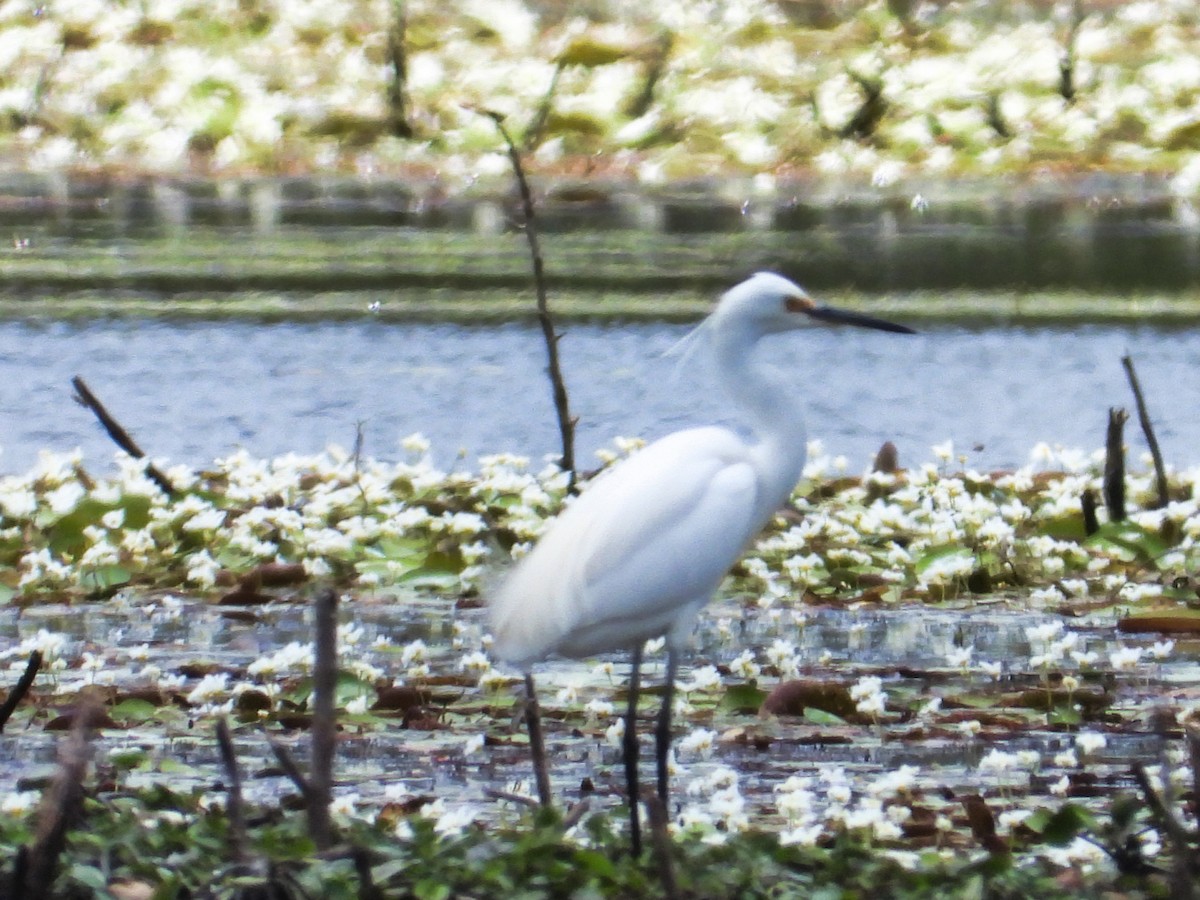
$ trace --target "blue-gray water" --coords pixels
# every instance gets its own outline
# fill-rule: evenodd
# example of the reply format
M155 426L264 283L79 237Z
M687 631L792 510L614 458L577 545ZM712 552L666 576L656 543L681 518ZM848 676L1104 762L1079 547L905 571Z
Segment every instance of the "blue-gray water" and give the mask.
M419 430L432 440L437 461L448 466L461 449L469 456L511 450L538 458L559 449L540 333L525 327L477 328L391 324L370 320L359 323L288 324L97 322L81 325L0 324L0 472L24 472L40 450L82 448L91 468L102 468L115 449L88 411L72 403L70 378L78 373L151 455L201 466L241 446L257 456L319 451L330 443L352 447L358 421L364 424L367 454L395 459L400 437ZM1168 461L1181 465L1200 463L1200 329L1163 331L1145 327L1088 327L1074 330L934 328L912 337L851 330L816 329L775 339L769 354L794 374L795 389L809 398L808 432L861 471L884 439L896 442L904 465L931 460L930 445L949 439L980 469L1020 465L1039 440L1091 450L1102 445L1108 407L1133 405L1119 357L1132 353ZM561 347L574 413L578 415L580 464L591 465L594 451L618 435L654 437L684 425L730 419L709 370L661 355L688 329L669 325L569 326ZM1133 421L1126 435L1134 452L1144 445Z

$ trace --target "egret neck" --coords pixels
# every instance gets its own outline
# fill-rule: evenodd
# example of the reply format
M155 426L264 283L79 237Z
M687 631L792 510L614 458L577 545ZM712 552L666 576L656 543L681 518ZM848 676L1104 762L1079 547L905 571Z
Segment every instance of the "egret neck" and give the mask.
M710 331L713 353L723 387L729 394L736 408L744 415L755 439L749 451L760 483L758 519L765 521L790 495L801 474L806 457L807 435L803 419L803 404L793 384L777 369L758 358L759 340L766 335L754 321L728 321Z

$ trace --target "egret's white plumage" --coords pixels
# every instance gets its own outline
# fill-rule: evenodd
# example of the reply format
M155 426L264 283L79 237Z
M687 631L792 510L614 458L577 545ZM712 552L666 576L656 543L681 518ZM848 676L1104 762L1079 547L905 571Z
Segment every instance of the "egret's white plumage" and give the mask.
M725 427L685 429L658 440L600 477L552 523L532 551L517 563L489 604L495 654L527 671L532 664L551 655L583 657L625 648L634 652L634 677L644 641L666 635L669 654L667 694L659 730L659 795L665 800L670 691L677 653L689 637L697 612L710 598L729 569L771 516L784 504L802 472L806 445L798 385L756 360L753 352L761 338L826 319L899 332L908 328L816 305L799 286L774 273L758 273L725 293L695 337L708 337L722 384L752 430L749 442ZM631 794L636 782L636 763L628 770ZM636 754L636 745L626 742L627 753ZM632 740L632 721L627 724L627 737ZM638 842L634 810L634 843Z
M686 639L694 614L714 591L731 564L761 524L762 486L746 445L730 431L718 428L699 428L675 433L645 448L601 478L566 509L533 550L516 567L492 602L492 627L497 655L523 668L553 653L580 658L630 646L664 634L677 646Z

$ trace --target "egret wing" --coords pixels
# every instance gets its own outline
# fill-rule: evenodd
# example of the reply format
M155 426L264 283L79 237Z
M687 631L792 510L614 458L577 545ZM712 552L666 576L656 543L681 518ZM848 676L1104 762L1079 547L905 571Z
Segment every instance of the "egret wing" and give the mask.
M687 606L705 601L759 527L758 479L746 445L729 431L716 427L679 432L651 445L600 479L558 518L531 553L519 563L492 602L492 623L498 653L511 661L527 662L555 652L571 655L588 655L627 646L639 637L664 633Z

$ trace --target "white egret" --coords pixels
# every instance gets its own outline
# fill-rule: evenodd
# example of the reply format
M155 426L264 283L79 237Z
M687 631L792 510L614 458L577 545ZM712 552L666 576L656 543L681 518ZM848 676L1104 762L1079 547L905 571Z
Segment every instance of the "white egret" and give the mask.
M634 854L639 853L636 711L643 646L647 640L664 636L668 653L663 701L656 728L658 796L666 804L671 710L679 653L689 638L698 612L715 592L724 576L774 513L787 501L803 469L807 440L801 414L802 383L755 361L753 350L763 337L821 322L837 322L907 334L912 328L816 304L800 286L777 274L760 272L726 292L695 334L709 338L721 382L753 431L749 442L725 427L699 427L676 432L656 441L601 476L555 520L530 553L518 562L489 603L495 654L524 670L531 711L529 722L540 796L548 803L549 791L530 671L533 664L555 654L578 659L621 649L632 653L624 748Z

